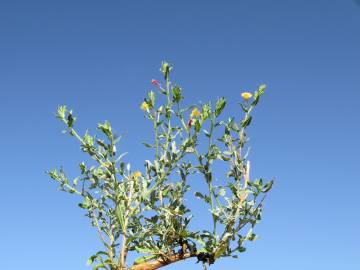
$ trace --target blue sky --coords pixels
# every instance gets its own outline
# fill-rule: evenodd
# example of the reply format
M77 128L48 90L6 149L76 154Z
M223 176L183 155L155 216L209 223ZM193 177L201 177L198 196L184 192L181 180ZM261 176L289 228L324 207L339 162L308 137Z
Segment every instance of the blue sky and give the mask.
M57 105L66 104L75 110L81 131L88 127L94 130L98 121L111 120L114 130L125 134L122 150L130 152L128 158L138 165L148 157L140 143L152 131L139 109L139 105L153 78L160 79L158 70L161 60L167 59L175 65L173 80L181 85L188 101L194 103L223 96L229 100L227 113L234 115L240 113L237 103L243 90L255 90L256 85L267 83L268 90L256 112L250 133L252 149L251 156L253 177L276 178L276 184L265 204L263 221L256 227L261 239L248 246L248 250L239 260L223 259L211 269L267 269L271 270L336 269L359 269L360 216L358 195L360 188L359 159L360 117L360 2L355 0L269 1L264 0L232 1L97 1L93 0L25 1L0 1L0 38L1 190L0 202L1 216L0 230L2 238L0 247L1 269L8 270L29 269L33 270L87 269L86 260L99 247L96 234L78 207L76 198L56 191L56 186L43 172L62 164L75 177L77 165L84 157L73 140L60 132L63 127L53 118ZM201 269L200 265L188 261L165 269Z

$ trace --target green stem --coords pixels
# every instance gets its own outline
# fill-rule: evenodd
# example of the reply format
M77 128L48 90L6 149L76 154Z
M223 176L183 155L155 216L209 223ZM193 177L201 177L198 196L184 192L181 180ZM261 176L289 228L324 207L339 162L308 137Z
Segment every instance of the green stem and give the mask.
M211 206L212 211L214 211L214 208L213 195L217 201L217 197L215 195L214 190L212 184L212 179L209 179L208 182L209 193ZM212 115L210 117L210 128L208 144L208 152L212 151L211 150L212 143L212 139L214 128L214 119ZM212 214L213 222L213 233L215 240L216 238L216 231L217 223L216 218L214 214ZM208 159L207 164L208 170L210 170L210 163Z
M169 146L171 134L171 116L169 116L168 121L168 127L165 147L164 146L164 151L167 151ZM167 94L167 106L171 113L172 102L171 102L170 85L169 81L167 80L166 84L167 88L166 90Z
M155 147L156 151L155 155L155 159L158 159L158 132L157 117L158 117L156 111L154 114L153 127L153 128L155 135Z
M133 186L133 181L129 181L128 184L128 193L126 199L126 205L127 209L124 215L124 226L122 234L122 240L120 253L119 260L118 264L119 264L120 269L125 269L126 265L125 264L128 250L127 249L127 229L131 211L132 209L131 205L132 201L133 191L134 193Z
M208 186L210 199L210 203L212 211L214 211L213 194L213 187L211 183L212 182L208 182ZM214 213L212 213L213 223L213 234L215 240L216 238L216 227L217 223L216 218Z

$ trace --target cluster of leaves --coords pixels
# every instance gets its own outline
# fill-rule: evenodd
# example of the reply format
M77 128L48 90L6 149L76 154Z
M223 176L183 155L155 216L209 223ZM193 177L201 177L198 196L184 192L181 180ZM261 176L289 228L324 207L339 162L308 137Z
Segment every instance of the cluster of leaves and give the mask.
M81 175L70 182L62 169L48 171L49 176L58 182L61 190L81 196L82 202L78 205L84 209L97 231L105 248L89 258L89 264L94 263L94 269L127 269L126 262L127 253L134 251L141 254L129 270L150 261L159 260L166 264L183 258L194 257L205 264L211 264L221 257L231 256L236 257L237 253L245 251L244 242L257 239L252 229L261 218L262 203L273 182L264 183L262 179L251 181L250 176L250 164L244 149L247 140L246 129L251 123L251 114L265 90L265 86L260 86L253 96L248 97L240 104L245 117L239 122L232 118L225 121L221 119L227 101L220 97L215 104L207 103L197 106L183 107L183 95L180 86L172 84L169 78L172 67L167 62L163 62L160 70L164 77L164 86L154 79L152 83L158 92L150 91L141 106L146 118L152 123L154 134L154 141L143 144L154 151L154 159L145 161L143 172L132 170L130 164L123 161L125 154L118 154L116 146L119 140L114 134L109 122L99 123L98 128L102 134L101 138L88 134L80 135L74 128L76 117L64 106L58 107L57 116L66 126L68 134L78 139L82 150L94 160L96 165L88 167L83 161L79 164ZM213 222L212 230L192 231L190 225L192 219L191 210L184 199L190 190L190 178L201 175L207 188L205 192L192 190L193 194L207 205ZM214 162L224 162L229 165L226 174L220 176L220 185L215 185Z

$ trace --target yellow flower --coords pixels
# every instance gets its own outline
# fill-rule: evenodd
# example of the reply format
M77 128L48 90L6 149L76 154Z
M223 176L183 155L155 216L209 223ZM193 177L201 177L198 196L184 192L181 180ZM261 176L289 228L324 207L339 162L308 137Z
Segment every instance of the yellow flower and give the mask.
M244 100L249 100L252 96L252 94L248 92L243 92L241 95Z
M198 108L195 107L192 111L191 114L191 118L195 117L200 116L201 113L200 112L198 109Z
M141 105L141 107L140 105L141 110L146 111L149 109L149 104L148 106L147 102L144 101Z
M137 171L133 173L133 177L136 178L141 177L141 175L142 175L140 171Z

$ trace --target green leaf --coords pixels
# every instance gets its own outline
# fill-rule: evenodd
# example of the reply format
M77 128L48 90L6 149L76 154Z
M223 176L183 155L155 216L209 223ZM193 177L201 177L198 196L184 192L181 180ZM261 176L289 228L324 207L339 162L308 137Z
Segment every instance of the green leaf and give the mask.
M118 162L123 159L123 157L127 155L128 153L129 152L125 152L121 154L117 157L117 158L115 162L117 163Z
M93 255L87 260L86 264L89 265L93 264L95 260L99 257L99 256L98 252L97 254Z
M87 130L84 136L83 135L83 140L86 146L93 146L94 144L94 139L90 134L89 136L88 132Z
M243 111L246 113L248 113L249 109L246 107L247 106L241 103L240 104L241 106Z
M181 88L179 86L175 86L172 90L173 98L173 102L178 103L183 99L182 92Z
M125 228L124 229L125 215L125 207L121 201L116 207L115 212L116 217L119 223L120 227L122 230L123 232Z
M215 112L215 116L218 117L220 115L224 108L226 104L226 102L225 98L222 97L218 99L216 105Z
M185 239L186 238L189 236L189 232L187 230L183 229L180 231L180 236Z
M196 197L200 199L205 199L205 197L202 193L198 192L195 192L194 196L195 194L195 198Z
M158 256L154 255L147 255L149 256L144 256L137 258L134 262L135 265L146 262L150 260L154 259Z
M163 74L164 75L164 79L167 80L169 79L169 74L172 69L171 65L168 62L164 61L163 60L160 70Z
M98 125L98 129L99 129L107 136L109 140L112 140L113 138L112 130L109 122L107 121L106 120L103 124L99 123Z
M217 158L224 161L228 161L232 158L230 157L228 157L224 155L220 154L219 155L218 153Z
M255 241L257 239L257 235L251 231L253 230L251 229L250 229L246 237L247 240L251 241Z
M252 116L248 116L247 118L242 121L242 127L244 128L250 125L252 118Z
M82 161L79 165L81 172L83 175L85 173L87 169L85 163L83 162Z
M137 252L141 253L145 253L152 254L157 252L156 250L149 248L144 248L136 246L135 248Z
M155 104L155 93L152 91L151 90L148 94L149 100L148 105L151 107L149 108L154 108Z
M224 243L220 245L217 249L214 254L214 258L215 260L217 259L226 251L227 245L228 244Z
M172 141L171 144L171 152L175 154L178 152L177 149L176 145L176 141Z
M93 264L93 263L95 259L96 258L91 258L94 256L91 257L87 260L86 265L90 265Z
M194 120L195 122L195 130L196 132L200 132L201 126L200 121L198 120Z
M204 122L210 115L211 113L211 107L210 103L206 103L208 104L204 104L202 107L202 111L201 118Z
M274 181L272 179L271 181L264 185L263 190L262 188L262 192L266 193L266 192L270 191L273 185Z
M262 95L264 94L266 87L266 85L263 85L259 86L259 87L257 91L255 91L254 98L254 99L251 105L254 106L256 106L258 103L261 96Z
M59 180L59 176L57 171L58 170L54 169L50 171L46 171L46 175L47 173L52 179L57 181Z
M65 114L66 116L67 109L65 105L61 106L59 106L57 110L56 117L60 119L60 120L64 120L65 118Z
M72 128L74 123L76 119L75 116L74 118L71 110L68 114L67 119L67 124L69 128Z
M195 240L204 247L206 246L206 244L204 240L202 238L198 237L195 239Z
M154 148L154 146L149 144L145 142L142 143L145 147L150 148Z

